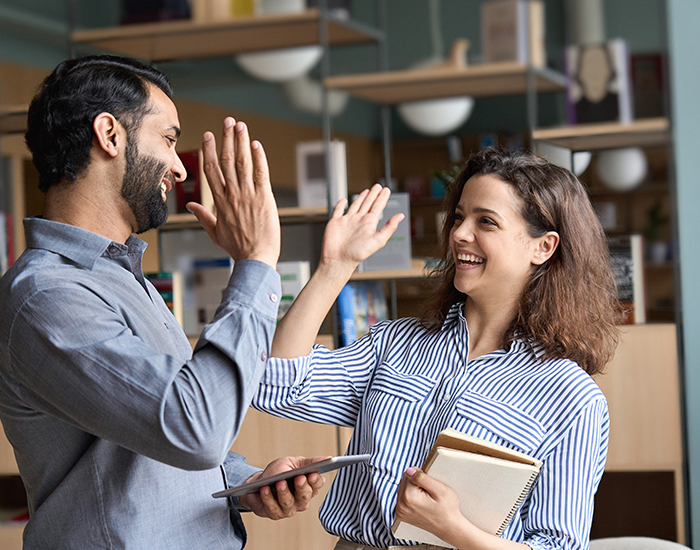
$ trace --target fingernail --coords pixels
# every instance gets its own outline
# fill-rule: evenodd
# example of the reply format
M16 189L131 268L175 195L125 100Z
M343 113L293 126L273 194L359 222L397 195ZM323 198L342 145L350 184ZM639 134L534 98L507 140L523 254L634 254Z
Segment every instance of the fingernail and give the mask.
M406 471L406 474L410 477L411 477L415 474L417 470L413 467L409 467Z
M256 140L251 143L251 148L255 150L257 150L260 146L260 142Z
M269 495L271 490L270 489L268 486L263 486L260 491L261 495L265 495L265 496Z
M226 117L224 121L224 126L227 128L229 128L234 125L235 122L233 118L229 117Z
M214 135L209 132L206 132L203 136L203 141L209 141L211 140L213 136Z
M245 127L245 123L240 121L236 124L235 129L237 131L242 131Z

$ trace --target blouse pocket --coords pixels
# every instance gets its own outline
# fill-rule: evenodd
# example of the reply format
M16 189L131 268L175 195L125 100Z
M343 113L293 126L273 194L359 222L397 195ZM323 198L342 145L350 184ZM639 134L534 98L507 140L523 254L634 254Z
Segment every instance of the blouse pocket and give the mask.
M472 392L467 392L456 404L456 410L458 414L465 422L477 424L476 432L486 430L522 452L533 453L541 444L545 436L545 430L539 421L520 409L504 402L494 400ZM468 432L483 438L487 433L474 433L474 429Z
M411 402L422 401L431 391L435 385L435 381L426 376L418 374L406 374L396 369L387 363L383 363L377 369L368 389L371 391L377 391L397 397Z

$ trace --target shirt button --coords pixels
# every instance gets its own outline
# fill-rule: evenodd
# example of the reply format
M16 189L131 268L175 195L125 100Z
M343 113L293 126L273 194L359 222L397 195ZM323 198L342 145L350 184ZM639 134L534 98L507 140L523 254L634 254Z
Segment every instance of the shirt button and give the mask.
M449 401L449 400L451 397L452 396L448 393L445 393L443 397L444 402L445 401Z
M268 357L267 353L266 352L262 352L261 356L261 360L264 362L267 361Z
M269 297L272 303L277 303L278 301L278 296L275 294L270 294Z
M108 252L111 254L117 254L119 251L118 247L114 246L115 245L110 245L108 249Z

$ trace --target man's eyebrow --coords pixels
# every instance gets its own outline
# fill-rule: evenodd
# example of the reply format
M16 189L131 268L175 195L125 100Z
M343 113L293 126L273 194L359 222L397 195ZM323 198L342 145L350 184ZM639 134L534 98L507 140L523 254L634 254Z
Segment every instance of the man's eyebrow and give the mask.
M177 139L178 138L179 138L181 134L181 130L180 127L174 125L172 126L171 126L169 130L174 132Z

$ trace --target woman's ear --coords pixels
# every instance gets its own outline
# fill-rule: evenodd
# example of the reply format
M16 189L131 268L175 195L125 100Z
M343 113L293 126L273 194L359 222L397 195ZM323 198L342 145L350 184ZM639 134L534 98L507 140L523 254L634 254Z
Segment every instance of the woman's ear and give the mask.
M96 116L93 122L93 129L99 146L105 153L111 157L116 157L122 147L125 136L124 128L112 114L104 112Z
M538 239L537 245L532 260L532 264L537 265L542 265L553 255L559 243L560 239L559 234L554 231L550 231Z

